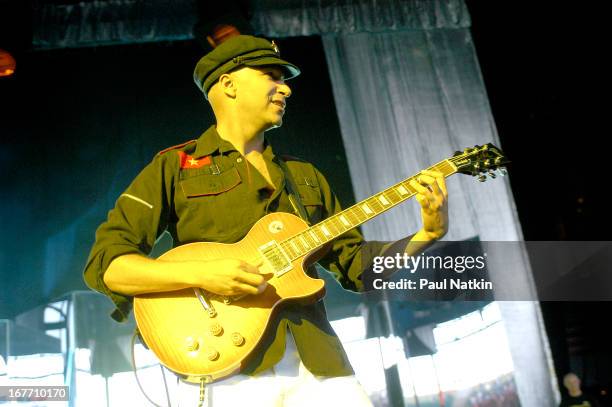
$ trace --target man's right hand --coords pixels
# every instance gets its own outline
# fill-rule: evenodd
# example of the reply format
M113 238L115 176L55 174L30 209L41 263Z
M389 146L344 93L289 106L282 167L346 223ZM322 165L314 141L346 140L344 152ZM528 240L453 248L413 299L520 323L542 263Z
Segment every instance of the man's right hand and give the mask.
M259 269L263 263L254 265L238 259L221 259L204 262L185 262L190 264L181 264L182 267L188 267L195 272L196 281L194 281L194 285L216 294L226 296L232 296L248 294L254 295L263 292L267 284L267 280L271 278L273 274L262 274Z

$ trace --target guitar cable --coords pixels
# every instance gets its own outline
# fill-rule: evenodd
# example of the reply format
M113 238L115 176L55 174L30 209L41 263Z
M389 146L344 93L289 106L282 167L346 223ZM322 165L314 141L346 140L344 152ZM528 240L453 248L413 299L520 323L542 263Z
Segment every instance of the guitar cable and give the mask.
M153 405L157 407L163 407L154 402L146 393L138 377L135 360L135 346L136 338L139 334L137 327L132 335L131 342L131 362L134 375L137 384L141 392L148 401ZM169 393L166 379L163 368L160 363L160 367L164 384L166 394L167 404L168 407L172 407L171 405ZM200 389L200 399L202 399L203 391L203 382Z

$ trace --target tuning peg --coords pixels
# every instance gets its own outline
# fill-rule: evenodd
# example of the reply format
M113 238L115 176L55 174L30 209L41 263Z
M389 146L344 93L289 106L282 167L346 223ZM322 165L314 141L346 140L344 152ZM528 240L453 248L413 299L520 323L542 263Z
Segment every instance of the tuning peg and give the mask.
M482 173L477 177L479 182L485 182L487 178L485 174L483 173Z
M499 168L498 169L499 175L503 176L507 175L507 171L506 167L501 167Z
M490 170L489 169L488 174L492 179L495 179L497 175L496 174L494 171L495 170Z

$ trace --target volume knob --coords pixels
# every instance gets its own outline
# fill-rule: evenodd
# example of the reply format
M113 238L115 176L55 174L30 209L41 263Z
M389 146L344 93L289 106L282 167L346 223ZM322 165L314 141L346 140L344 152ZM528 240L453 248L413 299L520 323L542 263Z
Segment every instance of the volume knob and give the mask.
M231 336L232 343L236 346L240 346L244 344L245 343L245 339L242 335L237 332L233 332Z
M214 349L209 349L207 353L207 356L208 360L213 361L217 360L218 359L220 355L218 351Z
M193 352L198 350L199 348L199 341L191 337L187 337L189 338L186 338L185 343L186 348L189 352Z
M222 327L219 323L215 322L216 323L212 323L209 327L209 331L212 335L216 336L220 336L223 332L223 328Z

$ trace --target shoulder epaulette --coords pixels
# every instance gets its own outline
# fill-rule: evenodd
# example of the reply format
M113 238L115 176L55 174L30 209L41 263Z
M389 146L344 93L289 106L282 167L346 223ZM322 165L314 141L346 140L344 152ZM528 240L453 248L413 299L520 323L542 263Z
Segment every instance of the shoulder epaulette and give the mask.
M190 143L198 141L195 139L173 146L169 147L157 153L157 155L160 155L172 150L178 149L183 147L189 144Z

